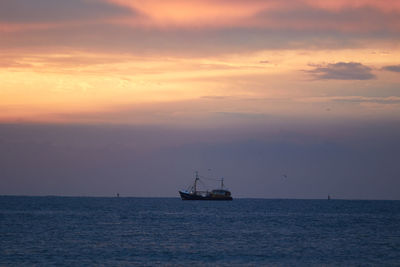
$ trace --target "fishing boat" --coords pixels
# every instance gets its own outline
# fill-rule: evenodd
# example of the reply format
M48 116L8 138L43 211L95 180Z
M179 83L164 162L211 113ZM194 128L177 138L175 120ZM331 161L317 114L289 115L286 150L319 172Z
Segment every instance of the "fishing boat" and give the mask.
M198 184L199 181L200 183L200 178L198 173L196 170L195 175L195 180L193 185L187 190L183 190L179 191L182 200L232 200L231 192L229 190L225 189L224 188L223 178L220 179L221 183L220 188L209 191L203 191L197 190Z

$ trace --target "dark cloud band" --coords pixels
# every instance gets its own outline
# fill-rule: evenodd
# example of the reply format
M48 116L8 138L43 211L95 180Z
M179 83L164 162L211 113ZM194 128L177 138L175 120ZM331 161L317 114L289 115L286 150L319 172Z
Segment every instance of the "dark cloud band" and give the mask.
M400 64L398 65L392 65L383 67L383 70L394 72L400 72Z
M314 78L321 80L368 80L373 79L376 77L372 72L371 68L360 63L354 62L348 62L350 63L342 62L332 64L328 64L325 66L318 66L308 72L314 76Z
M96 19L125 15L133 15L133 10L128 9L104 2L100 1L70 0L65 1L63 0L2 0L0 3L0 22L7 23L50 23L79 20Z

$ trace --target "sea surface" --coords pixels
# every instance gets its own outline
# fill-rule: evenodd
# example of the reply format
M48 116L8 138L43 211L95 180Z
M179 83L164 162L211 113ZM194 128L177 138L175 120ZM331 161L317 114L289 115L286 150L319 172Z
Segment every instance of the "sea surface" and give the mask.
M236 199L230 202L206 201L182 201L177 198L123 198L65 197L26 197L0 196L0 266L41 266L45 265L74 266L153 266L157 265L178 266L320 266L400 266L400 201L305 200Z

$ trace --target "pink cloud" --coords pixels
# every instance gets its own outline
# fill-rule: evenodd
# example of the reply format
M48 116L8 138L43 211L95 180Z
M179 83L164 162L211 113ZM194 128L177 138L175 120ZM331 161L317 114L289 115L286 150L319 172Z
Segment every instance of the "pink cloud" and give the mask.
M345 0L332 1L312 0L291 0L287 1L267 0L211 0L168 0L149 0L145 1L133 0L106 0L112 3L128 8L143 15L139 18L125 18L119 22L138 27L142 26L168 28L224 28L229 27L252 28L309 30L333 30L349 32L359 32L378 31L382 29L390 31L400 31L400 2L393 0L382 1L368 0L349 1Z
M74 25L74 23L125 26L140 28L155 28L167 30L171 28L202 29L245 28L256 28L278 30L284 29L300 31L305 30L325 30L345 32L365 32L382 30L392 32L400 32L400 2L396 0L379 1L375 0L338 0L334 1L318 0L289 0L285 1L273 0L148 0L103 0L99 2L87 2L80 0L75 0L59 7L49 0L40 0L43 5L53 3L44 10L33 5L28 14L22 4L7 2L0 4L0 32L10 32L26 30L37 30ZM4 13L9 4L15 12ZM19 3L31 3L26 0L19 0Z

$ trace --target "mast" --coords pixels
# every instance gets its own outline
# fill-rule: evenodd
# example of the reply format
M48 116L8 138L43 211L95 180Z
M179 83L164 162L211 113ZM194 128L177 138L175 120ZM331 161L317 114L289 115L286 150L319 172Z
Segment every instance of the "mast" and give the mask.
M194 187L194 191L196 194L197 190L197 181L199 180L198 171L196 171L195 174L196 174L195 178Z
M224 179L222 176L221 181L221 189L223 189L224 185Z

